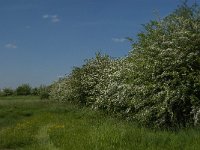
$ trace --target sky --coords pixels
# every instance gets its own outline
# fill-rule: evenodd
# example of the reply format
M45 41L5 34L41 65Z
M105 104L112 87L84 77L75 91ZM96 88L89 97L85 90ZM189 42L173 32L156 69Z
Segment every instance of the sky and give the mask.
M131 43L124 38L129 37L136 38L137 34L143 29L141 25L147 23L151 20L156 19L156 14L158 14L161 18L166 16L181 4L181 0L0 0L0 88L10 87L15 88L23 83L27 83L34 87L42 84L44 85L48 85L57 80L58 78L70 73L70 72L74 66L81 66L84 62L84 60L95 56L96 51L97 52L105 53L116 58L126 56L131 49ZM193 0L189 0L189 4L196 2ZM200 0L196 0L199 5Z

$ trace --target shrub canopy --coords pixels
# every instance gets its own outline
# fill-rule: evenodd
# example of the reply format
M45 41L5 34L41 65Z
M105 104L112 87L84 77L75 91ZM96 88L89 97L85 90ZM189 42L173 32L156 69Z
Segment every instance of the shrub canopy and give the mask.
M88 60L82 67L74 68L71 74L53 84L50 93L50 98L62 101L68 101L87 105L95 109L102 109L108 112L120 114L128 118L136 120L142 124L153 127L160 127L173 128L191 125L198 125L200 117L200 9L198 5L188 6L184 4L164 19L152 21L144 26L144 30L138 34L138 40L132 43L133 48L127 57L118 59L113 59L107 56L97 54L95 58Z
M139 38L137 42L133 43L133 50L129 56L129 60L133 65L133 66L129 75L129 83L132 84L133 90L133 96L131 100L135 110L135 118L140 121L146 124L156 126L185 126L192 122L196 122L197 113L200 108L200 100L199 102L200 94L200 11L199 7L195 5L191 7L183 5L173 13L160 21L152 21L146 25L144 31L138 35Z

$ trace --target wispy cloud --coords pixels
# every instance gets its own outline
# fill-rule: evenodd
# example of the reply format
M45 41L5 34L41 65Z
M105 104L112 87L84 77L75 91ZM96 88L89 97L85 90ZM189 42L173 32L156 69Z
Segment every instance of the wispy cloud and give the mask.
M4 47L8 49L16 49L17 47L18 46L14 43L7 43Z
M30 29L32 27L28 25L24 27L27 29Z
M53 23L61 22L60 21L60 19L58 15L52 15L46 14L42 16L43 19L47 19L51 21Z
M44 15L43 16L44 20L45 19L49 18L49 16L50 15L46 14Z
M113 43L114 42L121 43L126 41L126 39L124 38L112 38Z

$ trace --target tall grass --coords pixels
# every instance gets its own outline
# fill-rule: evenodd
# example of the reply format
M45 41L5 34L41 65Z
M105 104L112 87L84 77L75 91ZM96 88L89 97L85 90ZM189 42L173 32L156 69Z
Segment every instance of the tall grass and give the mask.
M56 150L54 149L73 150L81 149L86 150L117 150L115 149L126 150L132 149L136 150L151 149L170 149L174 150L181 149L200 149L200 129L185 129L174 132L170 131L153 130L141 127L140 127L132 122L128 122L114 117L109 116L101 112L91 110L87 108L83 108L70 104L57 104L49 102L39 101L37 97L19 97L9 97L11 98L4 99L0 98L0 149L35 149L40 150L49 149Z

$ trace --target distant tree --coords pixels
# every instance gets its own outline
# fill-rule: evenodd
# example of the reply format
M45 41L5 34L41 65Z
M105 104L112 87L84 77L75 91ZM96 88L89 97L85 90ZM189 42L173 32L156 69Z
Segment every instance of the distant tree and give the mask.
M0 89L0 96L3 96L3 91L4 90Z
M35 95L36 96L40 94L40 92L39 88L35 87L36 88L32 88L31 93L31 95Z
M19 95L30 95L31 93L31 88L29 84L23 84L19 86L18 86L16 90L16 94Z
M10 88L4 88L1 93L3 97L4 96L10 96L14 94L14 90Z
M49 99L49 97L50 87L45 85L41 85L38 89L38 94L39 92L40 99Z

